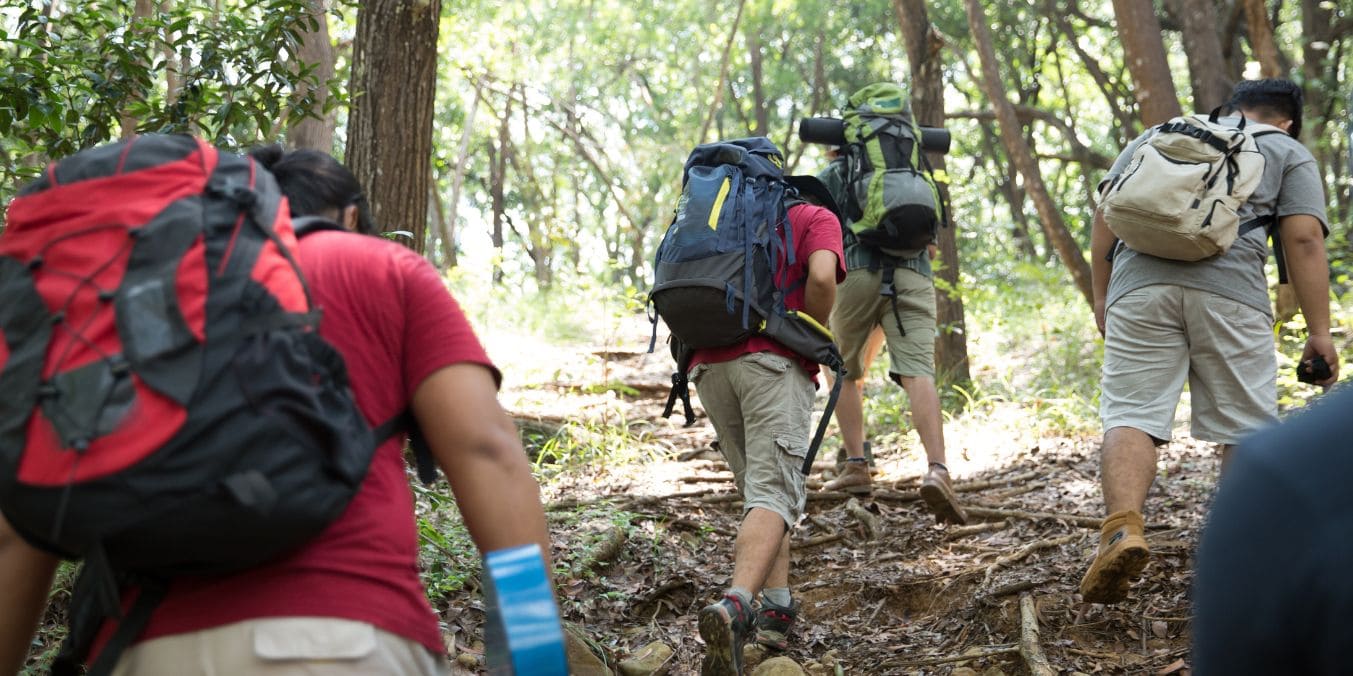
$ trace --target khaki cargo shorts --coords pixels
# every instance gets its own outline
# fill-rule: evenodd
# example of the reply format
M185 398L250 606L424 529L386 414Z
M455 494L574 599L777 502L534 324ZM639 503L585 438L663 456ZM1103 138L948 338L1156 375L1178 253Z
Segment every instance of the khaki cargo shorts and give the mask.
M718 435L721 451L735 477L737 487L744 500L743 514L757 507L777 513L791 529L802 514L806 498L802 466L807 454L815 390L809 375L793 360L768 352L749 353L729 362L697 365L690 373L691 382L695 384L700 400Z
M244 674L266 676L363 676L371 674L398 674L412 676L442 676L451 673L445 658L433 654L419 643L376 628L367 623L344 619L321 617L280 617L248 620L203 630L162 637L135 644L123 654L113 672L113 676L182 676L190 674Z
M879 295L883 272L860 269L850 271L846 279L839 287L829 323L845 362L848 380L858 380L866 376L865 347L869 336L876 326L882 326L890 359L890 374L895 380L899 377L933 377L936 330L936 301L933 280L910 269L898 268L894 274L898 317L894 318L893 304L889 298ZM898 318L905 332L905 336L898 330Z
M1234 444L1251 431L1277 420L1276 361L1271 318L1262 311L1207 291L1165 284L1140 288L1121 297L1107 309L1100 412L1104 430L1125 426L1143 431L1160 443L1170 440L1176 409L1186 379L1191 393L1191 437L1215 443Z

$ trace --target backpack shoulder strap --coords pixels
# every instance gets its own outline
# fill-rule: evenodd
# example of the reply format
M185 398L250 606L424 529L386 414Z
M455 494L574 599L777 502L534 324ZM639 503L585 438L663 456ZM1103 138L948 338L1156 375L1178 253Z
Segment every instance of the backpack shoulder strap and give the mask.
M317 232L324 231L334 231L347 232L347 230L333 220L320 216L299 216L291 219L292 224L295 234L298 239Z
M401 432L407 432L409 439L409 443L414 455L415 463L419 480L425 485L430 485L436 482L438 469L429 444L410 408L405 410L373 429L374 441L379 444Z

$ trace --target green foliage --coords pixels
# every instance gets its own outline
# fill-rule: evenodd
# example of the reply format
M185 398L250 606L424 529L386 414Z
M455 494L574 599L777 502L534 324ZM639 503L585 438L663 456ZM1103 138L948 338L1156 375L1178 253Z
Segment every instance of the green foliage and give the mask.
M1023 404L1041 432L1092 432L1098 430L1098 403L1102 340L1096 332L1091 312L1078 292L1062 280L1060 272L1038 265L1013 269L1009 278L968 281L969 349L975 363L973 389L952 391L948 396L961 396L961 402L978 411L996 402L1014 401Z
M301 32L313 26L304 0L239 0L224 3L174 2L167 12L134 18L129 3L93 2L30 5L18 12L0 12L0 50L8 64L0 73L0 202L8 199L22 182L36 175L46 162L120 136L124 117L139 132L176 132L197 134L223 146L239 148L279 138L284 127L319 112L313 96L293 97L298 86L329 87L331 107L347 100L337 81L316 83L313 66L295 62Z
M424 584L434 608L444 608L449 598L467 586L477 587L482 564L479 554L465 527L455 503L443 484L429 488L414 480L416 520L419 540L419 563Z

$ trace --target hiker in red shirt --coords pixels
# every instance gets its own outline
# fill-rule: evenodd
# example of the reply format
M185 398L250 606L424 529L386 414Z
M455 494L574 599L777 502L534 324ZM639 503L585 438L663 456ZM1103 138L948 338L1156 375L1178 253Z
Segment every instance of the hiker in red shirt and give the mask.
M743 518L736 537L732 582L719 601L702 609L698 628L706 644L703 675L741 674L743 641L753 639L773 649L784 650L800 605L792 599L789 586L789 531L800 518L807 497L801 467L808 450L818 364L798 355L773 339L757 335L739 344L695 351L689 376L719 437L721 451L731 468L744 501ZM830 314L838 282L845 277L839 220L829 209L809 204L797 204L787 210L796 263L777 262L789 291L784 302L787 310L801 310L824 325ZM760 591L758 612L753 613L753 601Z
M122 655L114 674L264 673L431 674L448 672L438 618L428 602L418 574L418 539L401 438L381 443L360 490L340 518L312 542L286 557L245 572L226 576L175 579L135 645ZM315 232L298 246L298 260L323 315L320 333L344 355L356 402L373 426L410 407L452 489L470 535L481 553L534 542L548 558L550 545L538 489L514 427L495 397L501 377L435 270L416 253L390 241L344 232ZM15 673L23 664L59 561L27 544L0 518L0 675ZM270 169L289 198L292 214L322 216L360 233L374 234L357 181L346 168L324 153L271 148L254 153ZM103 626L95 651L108 639L112 627Z

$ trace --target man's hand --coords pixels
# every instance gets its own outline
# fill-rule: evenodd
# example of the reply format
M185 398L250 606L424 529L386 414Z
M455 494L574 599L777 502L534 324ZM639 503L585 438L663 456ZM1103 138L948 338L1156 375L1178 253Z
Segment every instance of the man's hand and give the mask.
M1104 298L1096 298L1093 309L1096 326L1102 338L1106 333L1106 308Z
M1322 357L1330 369L1330 378L1313 383L1327 389L1338 380L1339 362L1338 353L1334 346L1331 336L1327 335L1310 335L1307 340L1301 359L1304 369L1309 372L1309 367L1304 364L1317 356Z

